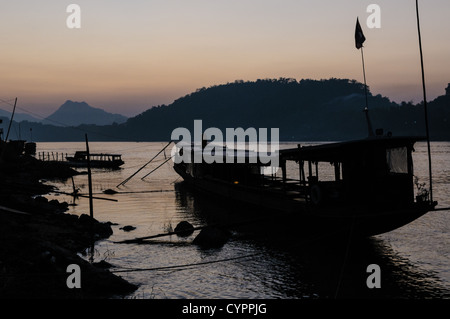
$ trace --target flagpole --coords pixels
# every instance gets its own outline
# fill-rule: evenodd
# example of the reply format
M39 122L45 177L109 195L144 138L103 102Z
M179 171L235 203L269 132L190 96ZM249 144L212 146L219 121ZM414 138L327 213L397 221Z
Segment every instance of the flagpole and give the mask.
M365 106L364 110L368 127L368 133L369 137L374 135L372 125L369 116L368 111L368 96L366 78L365 65L363 49L363 42L366 41L359 23L359 19L357 19L357 24L355 34L356 47L361 50L362 63L363 71L364 84L365 96Z
M425 122L426 130L427 145L428 155L429 177L430 191L429 189L430 195L430 201L433 206L433 201L432 178L432 173L431 152L428 119L427 100L426 93L425 76L424 71L424 67L423 56L421 36L419 16L418 0L416 0L416 8L417 24L419 44L420 55L421 65L422 79L422 83L424 103Z
M369 113L368 104L368 96L366 80L365 69L365 64L364 60L363 47L361 47L362 63L363 69L364 85L365 93L365 97L366 105L364 110L366 117L368 128L368 132L369 136L373 136L374 135L372 125L369 116L368 111Z
M368 103L367 86L366 82L365 65L363 50L363 47L361 47L362 64L363 70L364 83L365 95L366 106L365 107L365 111L368 112Z

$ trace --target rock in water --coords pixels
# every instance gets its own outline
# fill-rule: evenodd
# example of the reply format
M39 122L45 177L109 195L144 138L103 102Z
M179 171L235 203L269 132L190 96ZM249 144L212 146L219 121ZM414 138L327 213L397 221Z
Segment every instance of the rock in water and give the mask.
M108 237L113 234L112 228L109 224L100 222L86 214L83 214L78 217L78 225L81 227L94 232L102 236L103 237Z
M102 192L105 194L114 194L118 193L118 192L112 189L107 189Z
M203 229L196 237L193 242L193 243L206 248L217 248L223 246L228 240L231 234L226 230L216 227L209 226Z
M185 237L190 235L193 233L194 229L193 225L186 221L181 221L183 222L178 223L174 231L177 232L177 235L183 237Z
M136 227L129 225L119 228L120 229L124 231L131 231L136 229Z

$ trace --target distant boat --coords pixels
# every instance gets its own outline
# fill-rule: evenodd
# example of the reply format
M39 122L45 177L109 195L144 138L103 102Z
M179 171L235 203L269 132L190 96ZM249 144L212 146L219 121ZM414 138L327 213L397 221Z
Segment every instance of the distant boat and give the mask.
M94 153L89 155L90 162L90 166L94 168L118 168L125 163L124 162L121 157L121 154L96 153ZM74 156L66 156L66 159L69 166L76 167L87 167L88 163L87 152L85 151L76 151Z

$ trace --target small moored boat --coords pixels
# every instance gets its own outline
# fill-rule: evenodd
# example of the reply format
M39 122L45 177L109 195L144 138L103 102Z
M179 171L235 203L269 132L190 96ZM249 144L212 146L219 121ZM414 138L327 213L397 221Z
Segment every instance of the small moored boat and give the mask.
M96 168L118 168L125 163L124 162L121 157L121 154L94 153L93 154L89 154L90 166ZM67 156L66 159L69 165L73 167L87 167L88 163L88 155L86 151L76 151L74 156Z

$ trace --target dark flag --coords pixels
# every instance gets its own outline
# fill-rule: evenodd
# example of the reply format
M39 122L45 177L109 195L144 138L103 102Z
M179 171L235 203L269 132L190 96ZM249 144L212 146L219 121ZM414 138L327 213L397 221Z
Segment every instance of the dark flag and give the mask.
M363 45L363 44L366 39L364 35L361 27L359 21L358 17L357 20L355 34L355 44L357 49L359 49L364 46Z

